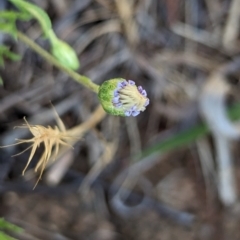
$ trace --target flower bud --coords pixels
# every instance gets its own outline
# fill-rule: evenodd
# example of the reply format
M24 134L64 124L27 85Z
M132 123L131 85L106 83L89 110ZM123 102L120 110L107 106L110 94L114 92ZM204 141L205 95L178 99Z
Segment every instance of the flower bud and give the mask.
M113 115L124 116L137 116L140 112L145 110L147 105L149 104L149 99L147 98L147 94L145 90L140 86L136 86L134 81L130 80L126 80L121 78L117 78L106 81L100 86L98 96L103 107L106 112Z
M77 56L74 50L65 42L58 39L54 39L56 40L52 41L52 54L65 66L74 70L76 70L79 68L80 64Z

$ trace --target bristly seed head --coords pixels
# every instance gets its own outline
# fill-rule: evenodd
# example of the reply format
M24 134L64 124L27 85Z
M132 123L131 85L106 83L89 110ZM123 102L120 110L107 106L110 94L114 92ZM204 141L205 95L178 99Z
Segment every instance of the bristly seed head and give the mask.
M137 87L134 81L130 80L127 81L125 80L122 81L117 83L117 87L114 91L112 102L112 103L114 107L123 109L125 116L137 116L140 112L145 110L147 105L149 105L149 99L147 98L147 94L145 90L140 86Z
M31 152L26 165L22 173L24 176L24 174L32 159L38 147L39 147L42 143L45 149L35 168L36 173L40 168L40 174L36 184L35 183L34 189L41 177L45 168L50 160L50 159L55 160L58 155L60 147L63 146L72 147L70 143L71 143L74 138L69 135L63 123L54 109L56 115L56 119L59 125L53 128L49 126L45 127L41 125L30 125L24 117L26 123L24 126L20 126L20 128L28 128L31 133L32 133L33 137L29 139L17 139L17 143L5 146L0 146L0 148L12 146L21 144L26 143L31 143L31 145L27 148L21 152L13 156L16 156L21 154L31 148Z

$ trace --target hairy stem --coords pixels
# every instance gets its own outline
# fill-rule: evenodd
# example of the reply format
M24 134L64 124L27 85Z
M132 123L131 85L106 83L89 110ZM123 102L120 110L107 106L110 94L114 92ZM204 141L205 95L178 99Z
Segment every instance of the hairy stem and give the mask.
M18 32L17 36L19 37L18 38L36 52L48 62L61 70L66 73L76 81L96 93L98 93L99 85L96 84L91 81L88 77L81 75L74 71L66 67L60 63L59 63L57 59L56 59L50 54L42 48L27 36L24 34L20 32Z

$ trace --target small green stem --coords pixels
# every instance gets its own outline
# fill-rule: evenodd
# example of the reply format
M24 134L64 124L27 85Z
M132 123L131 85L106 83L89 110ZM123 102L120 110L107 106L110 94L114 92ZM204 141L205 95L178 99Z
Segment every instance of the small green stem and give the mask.
M46 60L51 64L58 68L69 75L71 77L76 81L96 93L98 93L99 85L96 84L91 81L88 77L81 75L74 71L64 66L60 63L50 54L38 45L26 35L20 32L18 32L17 35L19 39L31 48Z

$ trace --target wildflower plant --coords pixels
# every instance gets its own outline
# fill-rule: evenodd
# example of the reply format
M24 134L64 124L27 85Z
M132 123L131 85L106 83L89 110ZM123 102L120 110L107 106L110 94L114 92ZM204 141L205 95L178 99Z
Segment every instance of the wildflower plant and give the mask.
M8 11L0 12L0 30L11 35L14 38L23 42L39 54L50 63L66 73L76 81L97 94L102 107L105 111L107 113L118 116L128 117L132 116L135 117L145 110L149 102L146 91L140 86L137 87L136 83L132 80L127 80L120 78L111 79L103 82L100 86L92 82L88 77L78 74L75 70L79 69L80 63L74 50L65 42L59 39L53 31L51 21L46 12L37 6L24 0L9 0L19 11ZM45 149L38 163L35 168L35 171L40 170L40 179L47 164L51 158L57 158L60 146L64 146L71 147L71 143L72 137L66 129L58 116L57 117L58 125L53 128L49 126L45 127L40 125L30 125L24 117L25 124L27 125L21 126L29 129L29 130L33 136L31 139L19 139L14 145L25 143L30 143L31 145L22 152L31 149L27 164L23 171L23 175L29 165L38 147L42 144ZM51 55L47 52L28 37L28 36L17 30L16 20L28 21L34 18L40 25L44 38L50 42L51 46ZM5 51L11 58L15 57L17 56L6 51ZM0 65L1 63L1 56L0 58ZM100 116L103 118L104 114Z

